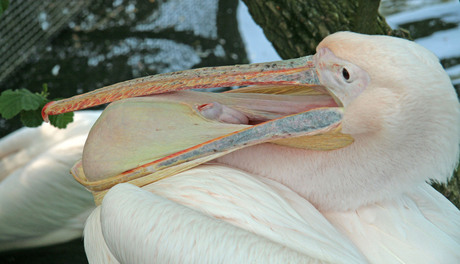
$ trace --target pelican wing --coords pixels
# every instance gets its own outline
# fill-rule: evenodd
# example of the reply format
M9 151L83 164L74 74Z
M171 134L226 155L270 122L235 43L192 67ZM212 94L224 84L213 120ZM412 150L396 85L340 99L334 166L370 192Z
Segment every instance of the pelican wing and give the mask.
M348 239L340 233L307 201L286 187L274 181L254 177L245 172L223 166L205 165L187 171L140 188L126 184L121 184L114 187L107 193L99 211L95 211L89 221L88 226L101 226L99 233L95 233L88 229L85 233L86 249L89 257L100 258L98 243L105 241L108 248L120 263L255 263L366 263L365 259ZM142 259L130 259L131 255ZM111 255L106 252L104 256Z
M91 195L69 175L69 169L81 156L84 143L89 130L99 115L100 111L83 111L75 114L75 122L71 124L64 130L45 124L37 128L23 128L5 137L0 140L0 251L30 247L41 246L64 242L81 236L85 220L94 207Z
M456 219L460 219L460 213L456 207L430 186L426 184L416 187L414 193L403 195L395 199L365 206L353 211L337 212L328 212L322 213L333 225L346 234L368 259L372 263L458 263L460 259L460 247L459 238L460 222Z

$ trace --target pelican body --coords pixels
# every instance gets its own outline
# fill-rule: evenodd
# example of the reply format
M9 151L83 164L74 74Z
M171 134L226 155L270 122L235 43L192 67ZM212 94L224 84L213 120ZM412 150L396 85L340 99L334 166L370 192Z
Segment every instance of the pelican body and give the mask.
M408 263L460 263L460 211L427 183L432 180L446 182L458 162L460 139L460 104L449 78L434 55L414 42L386 36L371 36L341 31L327 37L318 46L316 55L281 62L208 68L146 77L117 84L47 105L42 111L43 117L112 101L93 127L84 148L82 160L72 169L75 178L93 192L97 207L88 219L85 230L85 247L91 263ZM184 90L235 85L250 85L227 93L212 95Z

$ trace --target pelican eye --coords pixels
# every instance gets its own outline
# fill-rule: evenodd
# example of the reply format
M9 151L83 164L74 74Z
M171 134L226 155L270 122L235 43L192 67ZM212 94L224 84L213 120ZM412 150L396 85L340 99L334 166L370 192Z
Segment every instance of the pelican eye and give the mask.
M344 79L348 82L350 81L350 75L347 69L346 68L342 68L342 75Z

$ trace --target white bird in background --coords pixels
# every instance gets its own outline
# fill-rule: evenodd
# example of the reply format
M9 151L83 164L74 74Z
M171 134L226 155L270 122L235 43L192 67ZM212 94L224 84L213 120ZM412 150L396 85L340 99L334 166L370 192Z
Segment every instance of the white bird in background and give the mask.
M292 60L254 65L203 69L143 78L103 88L95 92L52 103L43 110L46 115L92 105L94 97L98 103L154 93L173 92L147 97L125 99L109 105L94 126L86 143L82 161L73 168L77 178L93 191L97 202L105 194L102 202L89 217L84 232L86 252L90 263L411 263L460 263L460 211L426 182L432 180L444 182L450 177L459 157L460 131L460 105L451 82L436 57L418 44L398 38L342 32L330 35L319 44L316 55ZM181 89L256 84L235 93L209 95L175 91ZM324 126L317 125L295 130L306 123L324 120L331 115L340 117L339 125L333 120ZM309 100L311 90L307 83L322 94L314 101ZM354 143L346 142L347 135L352 136ZM212 160L209 164L191 167ZM154 183L148 177L160 179Z
M85 141L91 127L100 115L101 111L84 111L75 114L73 123L65 129L58 129L48 124L44 124L37 128L23 128L5 137L0 140L0 251L14 249L41 246L64 242L81 236L86 218L94 208L94 202L91 194L82 186L75 181L69 171L73 164L81 157Z

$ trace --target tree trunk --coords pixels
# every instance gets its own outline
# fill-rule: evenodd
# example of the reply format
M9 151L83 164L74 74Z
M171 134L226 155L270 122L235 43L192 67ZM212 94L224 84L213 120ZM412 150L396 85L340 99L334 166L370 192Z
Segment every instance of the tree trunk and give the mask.
M396 31L392 30L383 17L377 12L381 0L347 0L341 1L319 0L243 0L248 7L249 11L256 23L262 27L266 36L283 59L293 58L313 54L317 45L323 38L332 33L339 31L350 31L368 34L378 34L404 36L409 36L400 31Z

